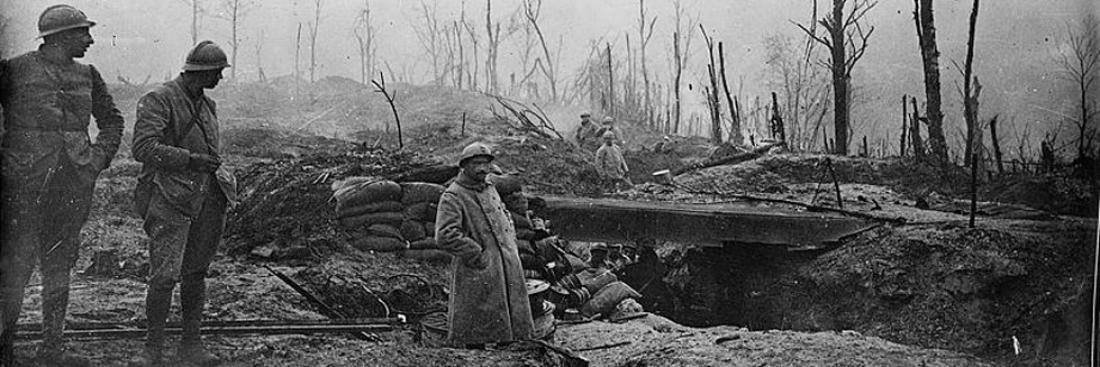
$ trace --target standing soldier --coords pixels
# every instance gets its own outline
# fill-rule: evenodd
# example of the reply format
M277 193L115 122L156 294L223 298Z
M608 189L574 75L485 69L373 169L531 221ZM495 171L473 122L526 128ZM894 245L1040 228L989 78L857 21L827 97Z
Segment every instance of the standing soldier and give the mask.
M99 72L93 66L76 62L94 42L89 30L94 24L79 10L69 5L56 5L45 9L38 21L39 36L44 42L38 49L0 63L0 103L4 112L2 144L2 209L3 227L0 242L0 319L0 365L14 366L13 339L22 304L25 286L36 262L41 264L42 284L43 341L37 351L38 365L79 366L88 362L64 350L62 339L69 294L70 272L78 256L79 233L88 216L96 177L111 163L120 143L124 120L116 107ZM94 144L89 138L90 116L94 116L99 131Z
M627 176L629 169L621 152L620 148L616 145L617 137L613 131L605 131L602 136L604 143L596 152L597 167L604 176L614 181L617 189L622 183L628 187L633 185Z
M599 139L602 139L605 135L606 131L607 132L611 131L616 139L616 143L621 146L625 145L624 136L619 128L615 126L615 122L614 117L608 116L603 119L602 125L597 131L594 136L594 140L596 140L599 145Z
M595 147L598 142L595 135L597 128L590 120L591 114L587 112L580 114L581 121L575 133L575 140L580 147L585 148Z
M442 195L438 207L435 237L441 247L456 255L452 261L453 273L449 303L449 327L448 344L457 347L481 348L490 343L504 343L532 338L534 326L516 241L516 233L509 215L495 187L486 179L494 156L485 144L473 143L462 150L459 164L462 171Z
M235 201L236 183L231 173L221 166L219 147L219 128L214 101L204 95L204 89L214 88L222 78L222 70L229 66L225 53L214 42L202 41L190 51L180 76L163 84L141 98L138 105L132 152L135 159L143 164L135 196L136 210L145 219L144 228L149 238L150 273L147 285L146 312L148 323L146 346L130 365L158 366L163 363L164 328L176 282L180 283L180 293L183 330L178 355L181 359L196 365L211 365L218 360L203 347L200 335L203 308L205 304L205 279L208 268L216 252L224 228L227 203Z

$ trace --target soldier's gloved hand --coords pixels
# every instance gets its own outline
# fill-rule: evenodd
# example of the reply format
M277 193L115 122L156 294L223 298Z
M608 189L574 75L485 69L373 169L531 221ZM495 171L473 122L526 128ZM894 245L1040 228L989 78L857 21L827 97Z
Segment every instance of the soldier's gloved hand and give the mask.
M201 172L211 173L216 171L220 167L221 163L218 158L210 155L204 154L193 153L189 155L188 169Z
M485 256L484 253L479 251L479 252L475 254L468 257L465 262L468 267L476 269L484 269L488 267L488 261Z

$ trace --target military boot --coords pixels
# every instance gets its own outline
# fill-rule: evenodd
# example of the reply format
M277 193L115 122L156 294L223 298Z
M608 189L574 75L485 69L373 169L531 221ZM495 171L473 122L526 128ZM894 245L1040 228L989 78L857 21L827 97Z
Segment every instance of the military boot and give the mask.
M205 278L185 278L181 285L182 336L178 354L181 359L193 366L212 366L217 364L221 361L214 355L205 349L202 343L201 336L202 314L205 303Z
M165 334L164 330L171 303L171 295L174 287L157 287L150 285L147 291L146 304L147 326L147 334L145 347L127 363L129 367L149 367L162 366L164 362L164 342Z

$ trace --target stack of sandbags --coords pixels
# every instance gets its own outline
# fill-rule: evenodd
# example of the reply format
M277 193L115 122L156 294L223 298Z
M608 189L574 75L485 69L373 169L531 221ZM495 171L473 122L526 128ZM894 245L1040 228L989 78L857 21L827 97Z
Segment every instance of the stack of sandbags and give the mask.
M401 183L369 177L352 177L333 184L333 196L337 203L336 207L337 217L341 225L353 235L352 245L361 251L403 251L412 257L431 259L442 257L434 240L434 224L438 201L444 190L443 186L437 184L418 182ZM429 254L417 252L428 250L435 251Z
M417 259L442 261L450 259L451 255L445 251L440 250L434 238L436 216L438 209L438 203L445 188L437 184L422 182L408 182L400 184L403 193L401 202L404 207L403 220L399 229L402 236L411 243L409 248L402 252L403 256Z

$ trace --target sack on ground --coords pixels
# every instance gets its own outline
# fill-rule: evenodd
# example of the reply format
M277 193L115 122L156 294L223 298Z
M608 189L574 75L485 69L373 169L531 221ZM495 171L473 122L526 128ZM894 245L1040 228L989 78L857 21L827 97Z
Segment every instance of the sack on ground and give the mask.
M436 250L440 249L440 248L434 238L430 237L426 237L426 238L410 242L409 247L411 249L429 249Z
M355 248L361 251L368 251L389 252L407 249L407 243L404 241L396 238L376 236L366 236L357 238L351 241L351 245Z
M442 194L445 190L444 186L438 184L423 182L406 182L399 185L402 187L402 203L406 204L423 203L438 203Z
M412 219L420 221L429 221L435 219L437 210L437 203L413 203L405 206L404 210L404 214L407 219Z
M387 181L378 181L356 186L350 189L342 195L336 196L338 207L350 207L359 206L363 204L374 203L385 201L401 201L401 186L395 182L386 180Z
M402 221L402 213L398 212L379 212L377 213L370 213L339 219L340 224L346 228L357 228L365 226L369 226L375 224L386 224L395 226L399 226Z
M386 212L400 212L405 209L399 201L383 201L381 202L363 204L352 207L343 206L338 203L336 209L338 218L345 218L369 213Z
M401 234L400 230L396 227L391 225L385 224L374 224L367 227L367 231L372 235L377 236L394 238L403 240L407 240Z
M628 298L641 298L640 294L627 284L622 282L613 282L602 288L592 296L593 297L583 304L580 310L585 317L589 317L600 314L609 315L619 303Z
M415 241L423 239L427 237L425 229L421 223L409 219L405 219L400 226L400 233L403 238L409 241Z
M609 270L604 268L589 268L575 274L576 275L582 286L586 288L590 293L595 294L606 286L614 282L618 281L617 276Z

